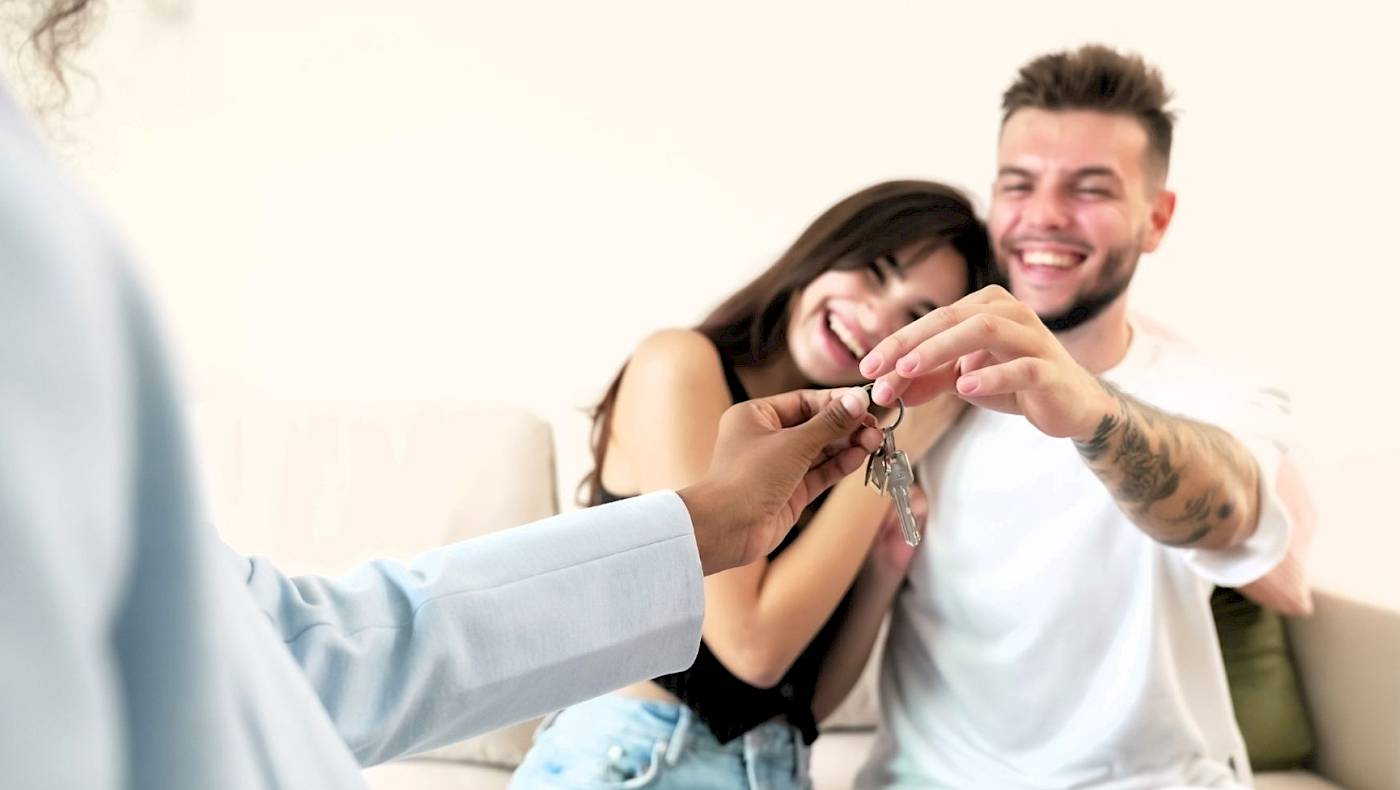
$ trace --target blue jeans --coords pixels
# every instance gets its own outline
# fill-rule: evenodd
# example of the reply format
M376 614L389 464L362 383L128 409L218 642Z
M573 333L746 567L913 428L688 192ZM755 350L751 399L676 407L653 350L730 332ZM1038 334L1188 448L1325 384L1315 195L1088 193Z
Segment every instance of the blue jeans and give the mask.
M750 790L809 790L808 749L795 727L781 722L769 722L726 744L720 744L710 730L684 705L607 695L567 709L546 720L535 736L535 743L513 776L511 790L543 788L691 790L746 788Z

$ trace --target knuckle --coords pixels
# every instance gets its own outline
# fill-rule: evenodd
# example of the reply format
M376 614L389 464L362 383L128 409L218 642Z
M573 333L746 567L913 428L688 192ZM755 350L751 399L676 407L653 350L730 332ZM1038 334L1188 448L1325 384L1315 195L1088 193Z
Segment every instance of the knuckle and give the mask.
M733 404L725 409L720 418L720 428L721 432L726 431L734 423L742 419L744 414L753 407L748 405L748 401L743 403Z
M1044 367L1036 360L1032 359L1027 359L1025 363L1025 375L1027 383L1032 387L1039 387L1044 383L1045 375Z
M963 320L963 313L961 309L955 306L950 305L939 309L936 311L940 316L941 325L945 328L955 326Z
M830 431L835 434L843 431L855 421L844 408L838 407L833 408L825 408L819 413L818 418L824 420Z
M883 355L887 359L895 359L901 354L910 332L914 331L917 324L911 324L896 331L878 342L870 349L870 353Z

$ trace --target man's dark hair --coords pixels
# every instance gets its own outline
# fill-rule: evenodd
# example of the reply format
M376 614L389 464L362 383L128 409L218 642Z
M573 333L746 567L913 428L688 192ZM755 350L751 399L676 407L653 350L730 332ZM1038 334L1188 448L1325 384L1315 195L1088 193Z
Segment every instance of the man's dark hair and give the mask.
M1038 57L1022 67L1016 80L1003 94L1003 126L1016 111L1028 108L1050 110L1089 110L1133 116L1143 125L1148 137L1148 149L1164 174L1170 159L1174 114L1166 106L1172 97L1157 69L1147 64L1140 56L1124 54L1106 46L1094 44Z

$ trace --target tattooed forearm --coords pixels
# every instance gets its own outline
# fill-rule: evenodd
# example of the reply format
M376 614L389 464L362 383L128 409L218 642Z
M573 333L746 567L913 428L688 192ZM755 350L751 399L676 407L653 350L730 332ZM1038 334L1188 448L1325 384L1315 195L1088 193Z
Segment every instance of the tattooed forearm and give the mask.
M1177 491L1180 482L1178 473L1172 464L1169 442L1163 441L1154 449L1148 433L1153 430L1152 415L1144 409L1135 414L1132 405L1120 396L1128 417L1122 421L1117 450L1113 457L1113 464L1120 473L1118 498L1121 502L1135 506L1144 516L1155 503L1170 497Z
M1180 516L1171 519L1173 523L1186 524L1205 521L1210 515L1214 507L1214 502L1220 487L1216 485L1209 488L1196 497L1187 501ZM1228 503L1221 506L1227 516L1230 509Z
M1101 420L1092 438L1085 442L1075 441L1075 445L1079 452L1089 461L1094 461L1101 457L1108 447L1110 438L1120 425L1120 421L1116 414L1107 414Z
M1114 409L1103 417L1091 438L1074 442L1078 451L1134 522L1153 538L1167 545L1219 548L1234 545L1252 532L1257 517L1258 473L1252 459L1237 441L1220 429L1160 411L1123 394L1105 383L1115 402Z
M1212 532L1212 526L1208 524L1198 528L1198 529L1182 538L1177 539L1173 538L1159 538L1160 542L1166 545L1176 547L1187 547L1198 543Z

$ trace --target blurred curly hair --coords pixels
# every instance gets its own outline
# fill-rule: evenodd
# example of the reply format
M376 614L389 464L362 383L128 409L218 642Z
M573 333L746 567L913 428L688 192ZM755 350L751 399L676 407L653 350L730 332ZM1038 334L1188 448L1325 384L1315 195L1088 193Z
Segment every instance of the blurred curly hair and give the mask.
M85 43L96 4L93 0L51 0L47 2L35 2L31 0L28 4L30 26L20 54L43 71L55 92L51 100L52 107L60 107L66 103L71 94L68 78L71 66L70 55Z

